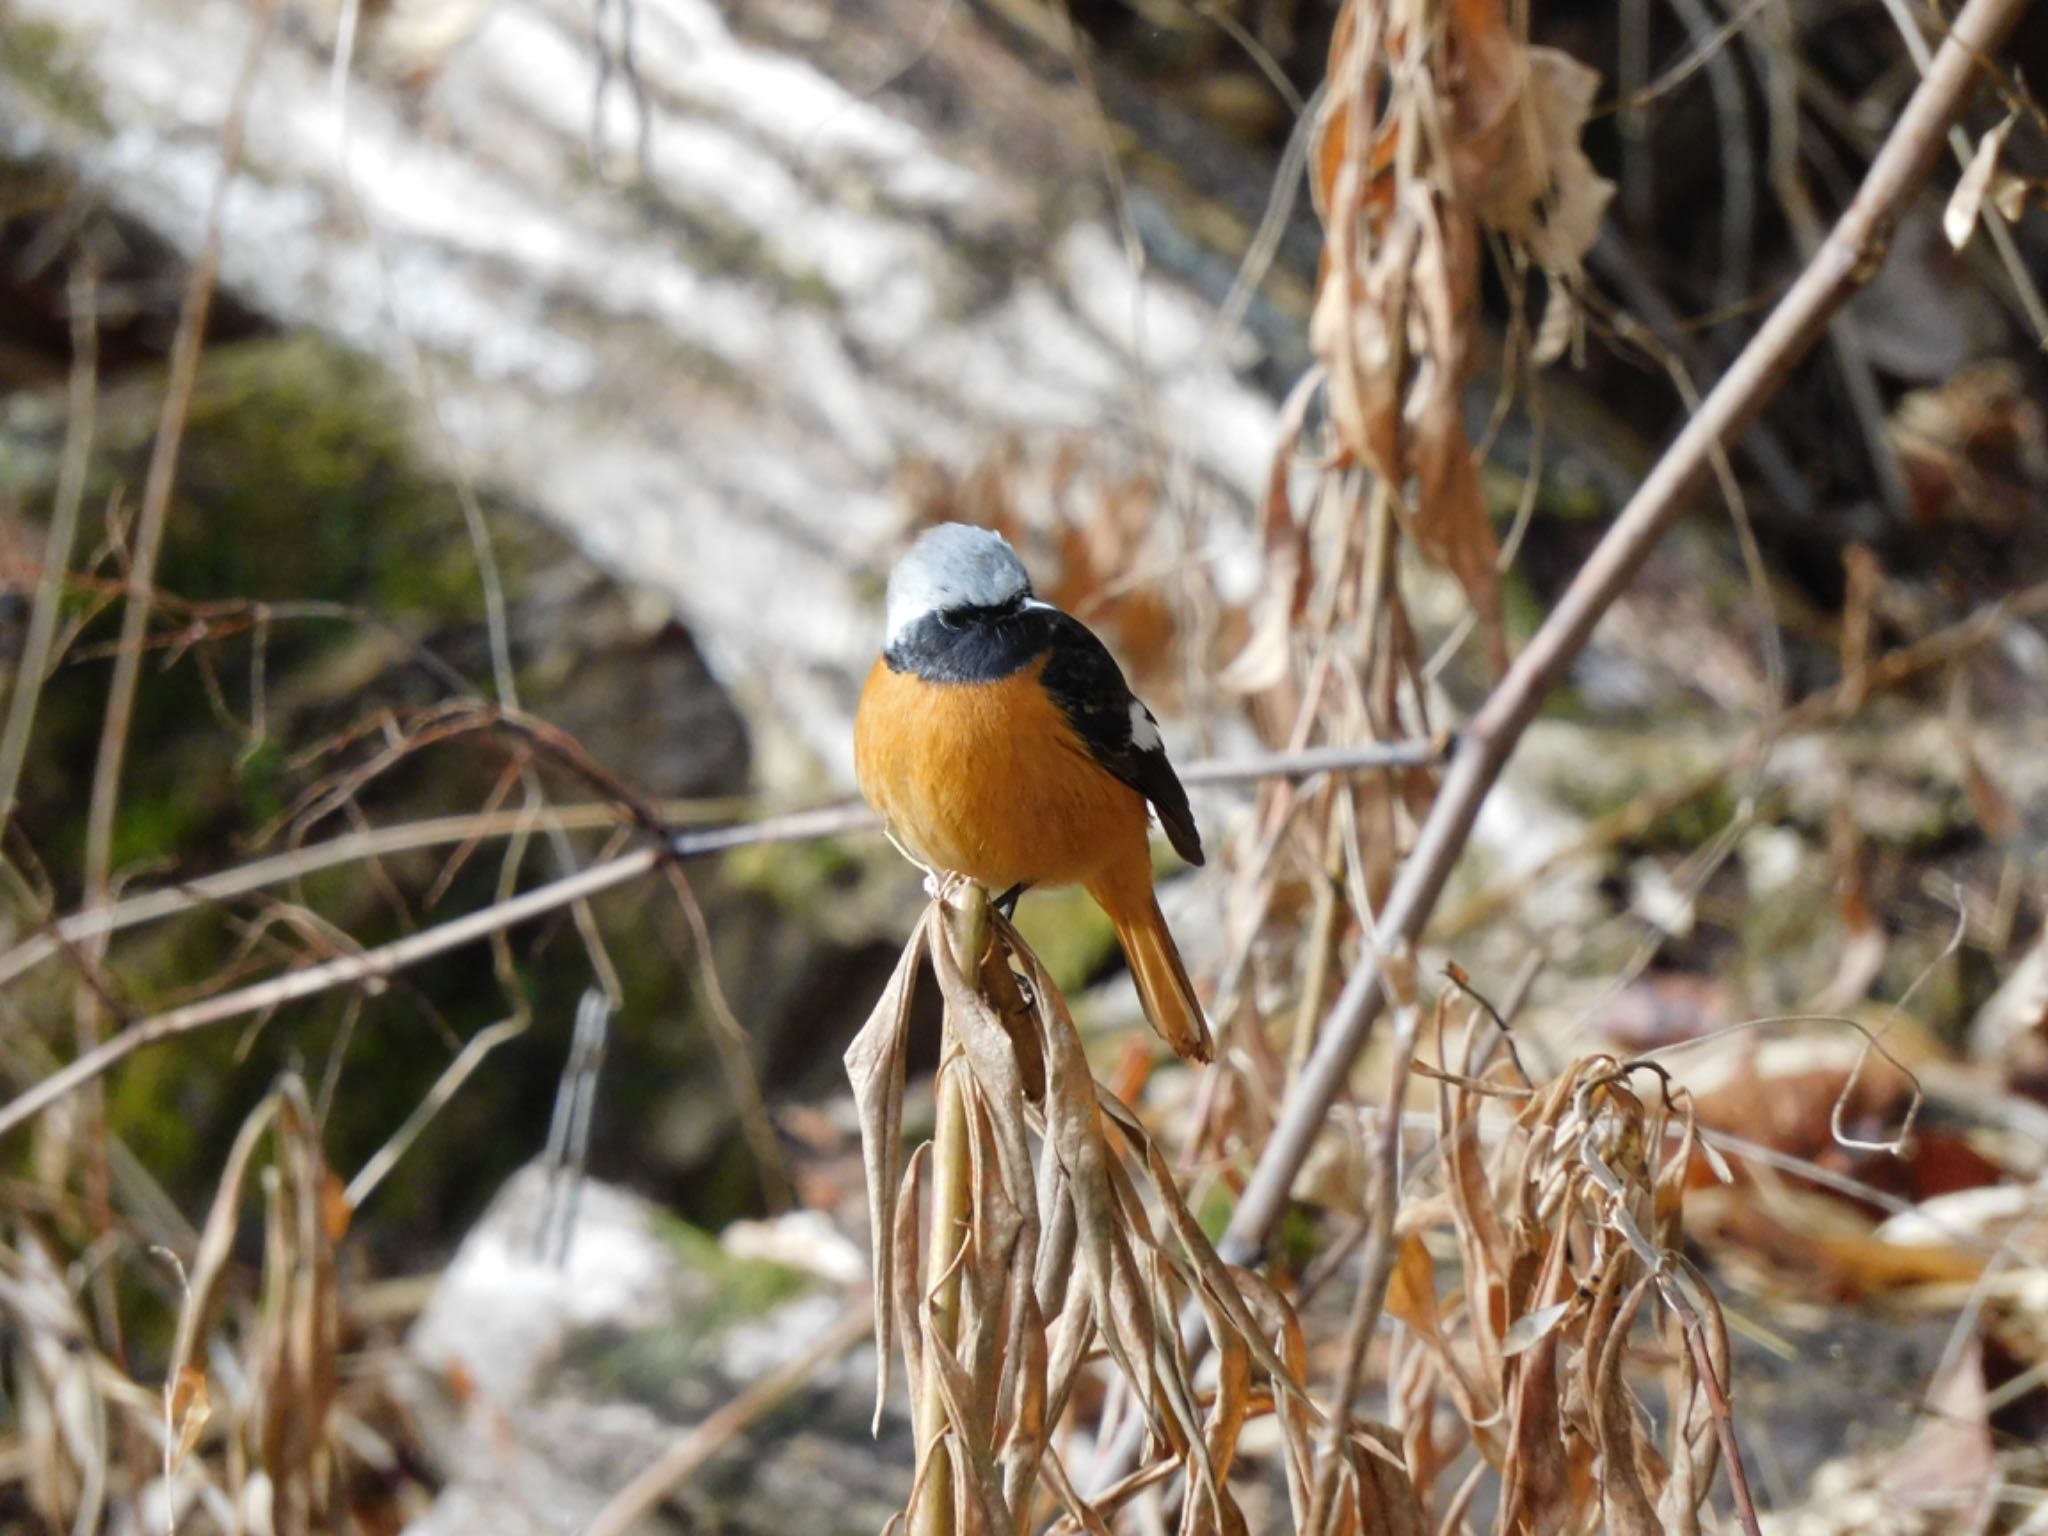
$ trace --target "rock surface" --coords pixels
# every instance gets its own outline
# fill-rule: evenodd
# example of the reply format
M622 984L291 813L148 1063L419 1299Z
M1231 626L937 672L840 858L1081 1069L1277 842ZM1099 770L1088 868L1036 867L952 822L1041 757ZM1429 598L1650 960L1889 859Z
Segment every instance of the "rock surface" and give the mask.
M737 1254L628 1192L592 1180L582 1187L568 1256L559 1266L544 1254L551 1213L547 1174L533 1166L513 1178L465 1240L408 1337L400 1384L434 1471L445 1480L435 1504L409 1527L414 1536L509 1536L580 1529L620 1488L694 1425L753 1381L804 1352L848 1304L815 1270L845 1267L845 1239L807 1229L792 1231L812 1249L812 1272ZM722 1450L651 1529L829 1536L870 1536L900 1504L910 1478L909 1426L892 1415L879 1441L869 1435L874 1369L872 1347L862 1346L821 1370L812 1385Z
M420 439L467 467L487 490L557 520L602 564L667 594L745 710L801 747L792 768L846 781L852 686L873 646L871 605L899 523L891 479L919 461L966 465L1007 439L1039 453L1073 442L1082 465L1163 467L1182 513L1242 504L1261 483L1276 421L1271 397L1234 370L1258 351L1176 280L1134 270L1107 212L1093 115L1071 90L1042 82L970 12L887 5L856 21L802 3L747 11L750 41L709 0L659 0L634 6L632 62L647 108L644 167L618 183L595 174L589 137L604 57L576 0L502 0L409 70L411 87L368 76L350 82L345 125L328 90L328 60L301 15L288 14L268 42L250 102L244 168L226 205L221 284L236 301L275 323L312 327L433 386L422 395ZM233 83L253 19L241 0L8 0L7 21L40 41L0 62L0 152L56 159L187 257L199 247ZM604 168L617 170L634 135L614 68ZM1140 200L1157 254L1216 265Z

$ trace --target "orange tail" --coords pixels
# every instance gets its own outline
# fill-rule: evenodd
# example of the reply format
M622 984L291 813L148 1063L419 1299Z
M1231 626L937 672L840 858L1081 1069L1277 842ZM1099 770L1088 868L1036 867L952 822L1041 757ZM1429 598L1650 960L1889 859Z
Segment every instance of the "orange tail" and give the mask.
M1213 1044L1204 1016L1176 945L1151 889L1150 870L1146 867L1142 889L1131 889L1131 882L1110 879L1089 886L1089 891L1112 921L1138 991L1143 1009L1155 1029L1181 1056L1207 1063L1212 1058Z

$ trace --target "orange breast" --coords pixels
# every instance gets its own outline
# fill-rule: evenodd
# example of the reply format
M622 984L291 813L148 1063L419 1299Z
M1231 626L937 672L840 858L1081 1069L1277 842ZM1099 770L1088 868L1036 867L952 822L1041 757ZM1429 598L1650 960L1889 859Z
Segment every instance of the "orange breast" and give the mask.
M1039 681L1042 661L995 683L935 684L877 661L865 684L856 719L856 767L863 791L901 842L935 869L962 873L999 892L1018 883L1060 885L1085 882L1112 863L1136 860L1149 876L1147 808L1142 796L1096 764Z

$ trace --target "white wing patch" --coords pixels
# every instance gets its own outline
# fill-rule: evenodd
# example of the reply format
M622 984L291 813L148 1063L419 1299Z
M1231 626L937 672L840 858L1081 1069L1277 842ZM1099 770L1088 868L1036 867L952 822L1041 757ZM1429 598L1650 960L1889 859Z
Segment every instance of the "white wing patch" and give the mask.
M1163 742L1155 720L1150 711L1139 701L1133 699L1130 712L1131 742L1140 752L1150 752L1158 750Z

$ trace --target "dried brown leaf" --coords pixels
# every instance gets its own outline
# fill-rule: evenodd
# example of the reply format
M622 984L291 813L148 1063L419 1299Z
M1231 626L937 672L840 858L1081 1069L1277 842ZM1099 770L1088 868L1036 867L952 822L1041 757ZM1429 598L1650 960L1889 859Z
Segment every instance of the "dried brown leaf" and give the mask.
M1980 141L1944 211L1942 222L1943 233L1954 250L1960 251L1970 242L1979 221L1987 192L1993 184L2005 143L2019 119L2019 108L2014 108L2002 121L1986 132Z
M1355 1423L1351 1456L1357 1528L1362 1536L1429 1536L1431 1529L1402 1455L1399 1439L1391 1429L1379 1424Z
M885 1301L892 1307L890 1315L901 1333L907 1373L913 1383L924 1378L922 1335L917 1325L921 1306L920 1283L922 1256L919 1218L923 1201L925 1175L932 1147L926 1141L912 1151L893 1202L894 1220L890 1236L892 1263L886 1275L878 1264L874 1282L878 1316L877 1348L887 1354L889 1347L879 1323ZM883 1372L881 1387L886 1390L887 1375ZM883 1406L878 1392L877 1415Z
M1132 1386L1154 1428L1165 1430L1157 1415L1162 1389L1156 1365L1158 1325L1136 1279L1136 1264L1123 1226L1101 1122L1096 1086L1077 1030L1053 979L1008 922L995 918L1000 939L1026 969L1036 1007L1047 1070L1044 1131L1063 1172L1074 1215L1075 1242L1104 1344Z
M1308 1370L1307 1340L1294 1307L1269 1281L1249 1269L1233 1268L1233 1275L1264 1336L1272 1341L1292 1379L1306 1383ZM1316 1450L1313 1431L1315 1415L1310 1404L1288 1393L1275 1394L1274 1409L1281 1430L1290 1503L1298 1524L1307 1517L1312 1494Z
M1509 1432L1503 1461L1502 1528L1538 1536L1552 1536L1570 1527L1576 1512L1564 1425L1561 1327L1570 1313L1573 1299L1551 1300L1570 1288L1567 1230L1561 1223L1552 1237L1532 1298L1540 1305L1511 1325L1504 1354L1512 1363L1512 1379L1505 1394L1509 1413ZM1555 1312L1555 1320L1532 1328L1528 1347L1517 1349L1518 1332L1531 1318L1546 1319Z
M1192 1266L1204 1301L1214 1305L1272 1378L1276 1392L1308 1399L1304 1383L1297 1379L1266 1337L1236 1283L1233 1270L1224 1264L1184 1201L1162 1153L1128 1108L1105 1091L1102 1096L1103 1110L1144 1158L1169 1225Z
M213 1413L205 1373L202 1369L188 1364L179 1368L165 1409L172 1436L170 1467L173 1472L180 1468L196 1446Z
M302 1082L290 1074L280 1083L275 1142L279 1177L268 1183L264 1283L258 1330L250 1354L256 1401L255 1424L259 1459L284 1507L310 1514L326 1509L332 1461L326 1450L328 1419L339 1392L340 1322L333 1249L326 1235L324 1189L328 1170L319 1141L319 1129Z
M927 1358L933 1367L932 1378L941 1393L951 1428L947 1440L956 1481L963 1479L976 1504L985 1536L993 1536L1016 1529L1003 1493L1002 1477L986 1437L977 1431L978 1385L949 1348L927 1309L921 1320L926 1341Z
M894 1350L891 1299L898 1289L896 1239L902 1222L898 1191L905 1186L901 1124L910 1013L918 967L933 925L929 908L915 927L873 1011L843 1056L860 1122L873 1251L877 1377L873 1431L879 1435Z
M1389 1280L1385 1305L1386 1312L1427 1338L1434 1338L1440 1333L1433 1261L1420 1235L1410 1233L1401 1239L1394 1267Z
M947 1024L951 1037L960 1044L980 1091L982 1105L994 1135L1000 1173L1006 1196L1021 1218L1027 1216L1035 1230L1037 1215L1032 1162L1025 1116L1026 1088L1016 1052L1004 1024L963 969L943 926L930 947L934 969L948 1012Z
M229 1258L239 1224L246 1177L258 1144L278 1111L278 1096L268 1094L242 1122L224 1163L190 1269L190 1278L170 1358L179 1368L196 1357L201 1333L210 1311L214 1294Z
M1019 1536L1028 1529L1031 1497L1046 1452L1051 1421L1047 1414L1049 1361L1047 1331L1025 1272L1021 1266L1012 1271L1016 1281L1009 1300L1013 1327L1005 1350L1003 1383L998 1395L1001 1440L997 1452L1004 1496L1017 1519Z
M1587 1351L1597 1362L1587 1381L1587 1394L1600 1461L1601 1506L1606 1528L1618 1536L1664 1536L1663 1526L1645 1483L1640 1459L1642 1435L1636 1401L1621 1373L1631 1325L1650 1288L1646 1280L1635 1287L1615 1311L1605 1337L1587 1339ZM1624 1266L1618 1263L1609 1267L1609 1287L1617 1285Z
M1523 244L1534 263L1555 278L1575 277L1594 241L1616 185L1597 174L1580 141L1601 81L1599 72L1557 49L1533 45L1524 50L1526 72L1517 132L1482 189L1477 207L1482 221Z

